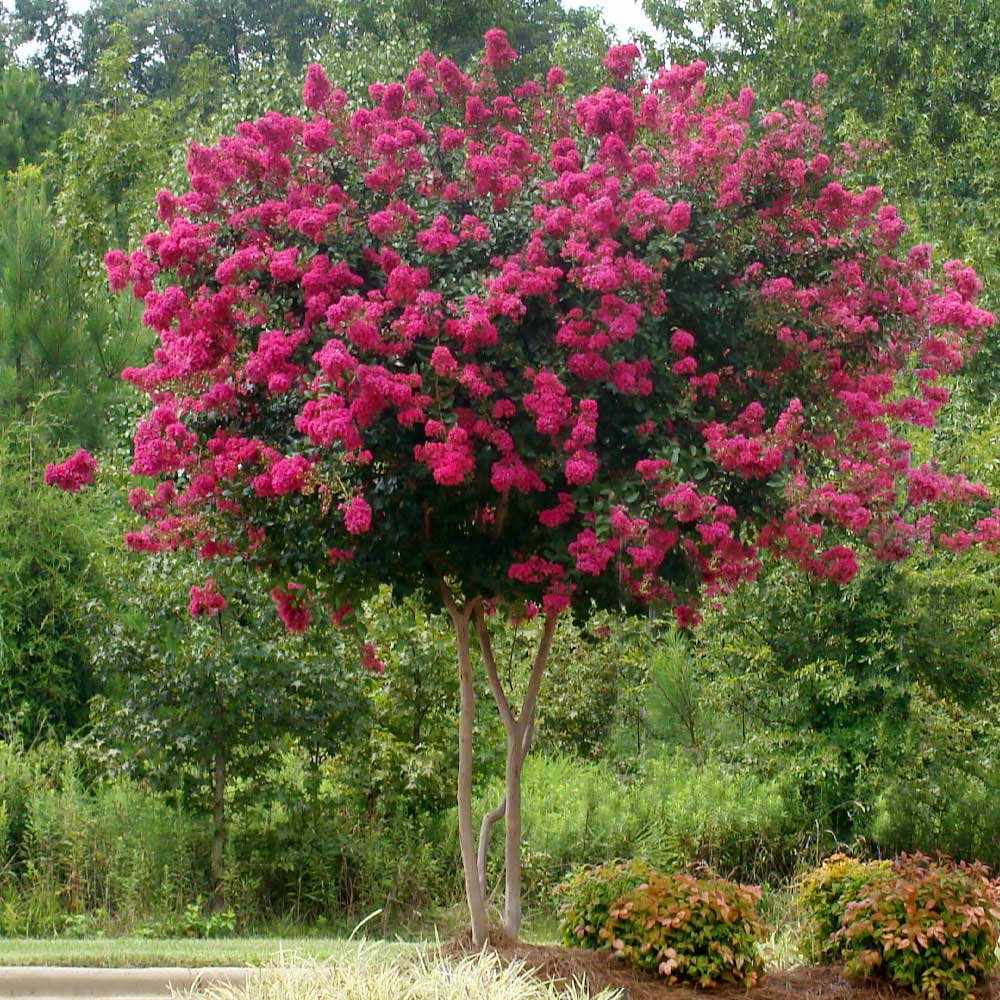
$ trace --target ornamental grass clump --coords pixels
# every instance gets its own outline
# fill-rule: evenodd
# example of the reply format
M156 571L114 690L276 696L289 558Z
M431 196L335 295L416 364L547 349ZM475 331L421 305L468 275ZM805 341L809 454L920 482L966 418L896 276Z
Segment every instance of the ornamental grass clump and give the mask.
M759 946L765 931L758 914L759 889L719 879L698 879L686 874L658 875L628 893L611 909L609 922L600 932L609 942L614 950L639 968L660 974L670 983L685 981L704 988L711 988L726 983L750 988L759 982L765 972Z
M861 897L847 904L836 938L842 945L849 977L884 977L896 985L935 1000L965 1000L997 963L997 946L1000 935L1000 887L981 863L954 863L950 859L903 855L893 862L890 871L865 885Z
M191 1000L588 1000L623 1000L620 991L606 990L594 995L582 984L546 982L520 962L504 964L495 953L487 951L459 960L450 960L434 953L414 959L388 960L373 947L362 944L357 950L323 963L305 963L296 961L257 971L246 985L237 986L221 983L198 989L191 996Z
M843 938L837 937L847 905L863 897L866 887L874 881L891 876L890 861L863 861L841 854L834 854L817 867L800 876L794 885L796 906L805 919L801 946L810 960L827 963L843 960L848 945Z
M595 949L608 946L608 937L600 932L608 924L611 909L629 892L650 881L657 873L648 863L638 860L631 860L584 867L556 886L553 893L559 903L561 941L567 945Z

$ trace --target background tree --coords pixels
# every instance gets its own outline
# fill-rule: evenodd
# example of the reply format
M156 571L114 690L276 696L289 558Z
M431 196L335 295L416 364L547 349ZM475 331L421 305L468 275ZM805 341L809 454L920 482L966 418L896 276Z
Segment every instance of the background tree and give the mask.
M142 338L135 308L120 300L110 304L104 296L91 293L81 279L70 243L52 217L40 171L23 167L0 182L0 408L10 417L24 418L30 411L50 435L97 444L108 427L110 401L121 396L120 366L138 353Z
M351 676L359 658L331 630L306 637L274 635L266 612L270 601L260 582L239 565L219 568L219 579L198 587L197 566L159 559L139 567L132 559L111 585L116 600L92 608L101 624L94 654L103 693L95 703L96 737L129 744L129 753L140 773L168 783L181 773L190 783L187 798L207 805L213 831L210 864L214 910L224 907L227 808L233 783L242 779L254 787L283 744L297 740L316 764L339 750L342 743L359 737L365 723L357 676ZM182 604L174 584L180 576L191 581L187 605Z
M81 18L79 62L84 79L90 82L94 96L100 96L100 62L104 53L116 44L116 30L124 29L131 53L127 70L127 82L137 92L151 98L173 96L181 84L180 71L197 52L216 61L233 81L251 77L264 63L287 63L293 73L300 73L309 50L326 36L335 20L330 5L312 0L271 0L265 3L225 2L218 0L178 3L167 0L100 0L90 4Z
M44 97L40 80L35 71L14 65L9 65L0 70L0 106L3 110L0 120L0 175L13 170L23 163L37 163L43 154L54 145L59 126L59 109Z
M64 108L70 99L73 77L77 67L77 41L79 29L79 16L70 11L67 0L15 0L11 22L14 46L31 45L30 63L44 83L47 97L55 101Z
M54 504L42 478L46 460L52 457L49 427L38 423L30 410L22 420L8 416L0 421L0 585L0 726L5 734L19 734L27 743L49 735L66 738L88 721L88 702L96 689L92 664L87 605L103 596L103 582L94 565L112 543L105 504Z
M484 33L494 27L502 28L520 57L515 73L524 78L543 75L553 62L555 49L563 39L570 38L589 56L602 56L611 40L594 12L586 9L566 10L558 0L517 0L513 3L496 0L400 0L389 7L394 16L388 23L383 19L387 9L384 4L340 2L336 7L335 31L339 48L356 34L386 37L400 25L405 33L417 29L433 42L435 52L448 57L461 66L466 66L481 52ZM593 40L595 26L601 35L595 47Z

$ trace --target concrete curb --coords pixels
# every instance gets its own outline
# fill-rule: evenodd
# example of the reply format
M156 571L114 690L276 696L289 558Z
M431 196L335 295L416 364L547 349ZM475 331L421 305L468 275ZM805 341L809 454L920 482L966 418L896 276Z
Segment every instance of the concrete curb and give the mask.
M186 990L215 983L242 986L247 984L254 970L245 968L147 968L123 969L40 966L0 967L0 1000L56 1000L61 997L82 1000L160 1000L171 996L171 990Z

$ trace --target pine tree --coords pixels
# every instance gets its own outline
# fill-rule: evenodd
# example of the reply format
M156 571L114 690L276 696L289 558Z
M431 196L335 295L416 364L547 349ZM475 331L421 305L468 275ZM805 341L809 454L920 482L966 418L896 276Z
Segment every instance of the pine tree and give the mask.
M42 177L37 168L23 167L9 175L0 188L0 413L8 417L25 417L33 409L52 437L99 442L107 425L110 404L120 391L119 371L138 346L139 336L135 307L121 300L109 304L105 296L91 294L76 265L71 247L51 214Z

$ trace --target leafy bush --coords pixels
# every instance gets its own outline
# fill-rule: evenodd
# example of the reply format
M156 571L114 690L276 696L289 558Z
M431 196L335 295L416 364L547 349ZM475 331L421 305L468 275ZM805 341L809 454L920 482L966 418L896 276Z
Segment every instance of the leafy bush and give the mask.
M600 933L610 920L610 912L618 900L641 885L650 881L657 873L651 866L639 859L584 867L555 887L553 894L559 902L560 936L564 944L595 949L609 945L608 939Z
M845 946L844 940L835 936L840 927L846 906L851 902L860 898L864 887L875 880L887 876L890 871L889 861L861 861L842 854L835 854L824 861L820 866L805 873L794 883L796 904L806 919L801 946L812 961L835 961L843 957Z
M884 976L895 984L938 1000L964 1000L997 962L997 944L1000 937L1000 888L981 864L954 863L950 859L903 855L893 863L890 872L864 886L864 897L847 904L841 929L836 934L847 954L847 973L859 977Z
M713 987L725 982L751 988L763 975L763 962L758 946L765 932L757 911L760 889L719 879L703 880L685 874L659 875L628 893L611 909L609 923L601 931L615 951L642 969L657 972L671 982L685 980L702 987Z

